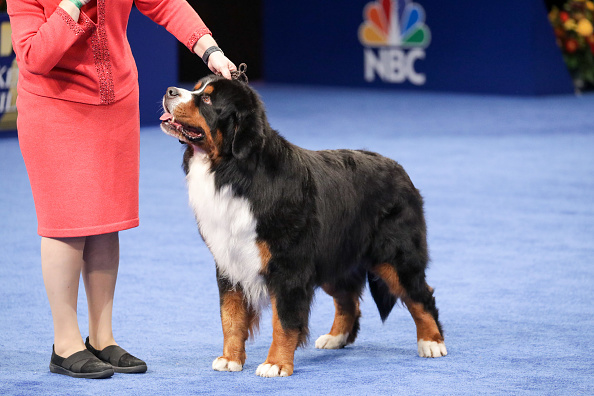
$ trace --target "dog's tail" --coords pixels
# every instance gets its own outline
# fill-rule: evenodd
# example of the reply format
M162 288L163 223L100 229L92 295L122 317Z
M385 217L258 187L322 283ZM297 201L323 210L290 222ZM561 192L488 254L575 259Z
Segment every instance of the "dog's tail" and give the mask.
M385 282L378 276L370 272L367 274L370 291L378 309L382 322L386 320L398 299L390 293L389 289Z

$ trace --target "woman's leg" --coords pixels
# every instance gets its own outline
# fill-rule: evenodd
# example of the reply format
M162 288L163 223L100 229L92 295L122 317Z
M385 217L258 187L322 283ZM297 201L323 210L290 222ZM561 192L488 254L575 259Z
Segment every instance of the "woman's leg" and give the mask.
M52 314L54 326L54 347L57 355L67 357L74 353L85 349L78 325L77 316L77 302L80 276L83 265L83 254L85 243L85 238L63 238L59 239L43 237L41 241L41 258L43 278Z
M84 248L84 262L82 273L87 296L89 315L89 342L94 348L101 350L110 345L117 345L114 339L112 329L112 308L119 263L119 237L118 232L107 234L88 236Z

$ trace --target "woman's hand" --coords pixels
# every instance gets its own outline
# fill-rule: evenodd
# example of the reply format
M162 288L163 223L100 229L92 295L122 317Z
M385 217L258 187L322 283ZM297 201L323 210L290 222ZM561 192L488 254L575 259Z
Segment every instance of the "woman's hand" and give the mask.
M228 59L222 52L216 51L209 56L208 61L208 66L211 71L217 75L221 75L228 79L231 79L231 71L235 71L237 69L233 62Z

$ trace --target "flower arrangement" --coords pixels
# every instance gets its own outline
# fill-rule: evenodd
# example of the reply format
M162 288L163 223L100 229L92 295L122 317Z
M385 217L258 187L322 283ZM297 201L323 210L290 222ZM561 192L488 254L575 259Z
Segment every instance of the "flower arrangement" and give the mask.
M594 19L594 2L590 0L568 0L561 9L553 7L549 14L549 18L553 26L558 45L562 50L565 61L571 74L577 89L582 90L587 85L594 87L594 29L593 25Z

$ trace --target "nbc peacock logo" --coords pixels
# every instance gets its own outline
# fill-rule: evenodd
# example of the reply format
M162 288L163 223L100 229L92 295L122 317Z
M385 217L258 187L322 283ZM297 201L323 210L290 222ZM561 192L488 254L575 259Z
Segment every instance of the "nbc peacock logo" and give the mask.
M425 22L425 11L421 5L410 0L377 0L367 4L363 13L364 20L359 29L359 41L365 46L364 53L365 80L372 83L378 76L383 82L394 83L401 83L408 81L416 85L423 85L426 81L426 75L415 71L415 63L419 60L425 59L425 49L429 46L431 39L431 33Z

